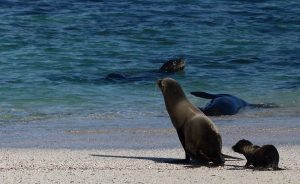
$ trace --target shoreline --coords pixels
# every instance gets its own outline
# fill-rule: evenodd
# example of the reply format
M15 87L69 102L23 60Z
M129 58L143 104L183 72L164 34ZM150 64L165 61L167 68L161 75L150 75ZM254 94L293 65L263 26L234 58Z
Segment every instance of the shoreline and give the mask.
M79 118L73 117L69 119L57 119L46 121L20 122L1 126L0 135L0 148L19 148L60 149L111 149L115 148L128 149L142 149L153 148L157 149L168 148L178 148L180 144L177 134L168 116L161 116L139 117L135 119L131 118L127 119L105 120L89 118ZM296 145L300 144L300 126L299 122L300 118L297 114L283 116L279 115L275 116L257 117L256 114L244 114L243 113L233 116L212 117L212 119L219 128L221 133L223 144L225 146L231 146L241 139L247 139L258 145L266 144L283 145L287 144Z
M236 161L226 161L224 167L210 167L191 164L184 165L171 163L173 159L179 159L184 158L184 153L181 148L169 149L143 149L139 150L129 149L92 149L88 150L58 149L22 149L0 148L0 182L5 183L102 183L196 183L274 183L296 183L300 181L300 160L299 155L300 149L300 145L286 145L282 146L277 146L280 156L279 167L286 169L279 171L257 171L250 169L245 169L242 167L246 162L246 160ZM223 153L243 158L243 155L235 153L228 147L223 147Z
M210 167L191 164L186 165L170 163L173 159L184 159L184 153L175 130L172 125L168 116L145 118L110 121L95 119L81 119L74 124L73 120L41 121L8 125L0 130L0 183L112 183L201 183L244 184L270 183L275 184L290 183L295 184L300 181L299 173L300 169L300 135L299 116L284 116L266 117L246 116L241 115L212 118L221 131L223 143L223 153L233 156L245 158L241 155L234 152L229 148L239 140L245 138L257 145L272 144L278 149L280 156L279 167L287 170L280 171L258 171L243 168L247 160L235 161L226 161L224 167ZM128 123L133 123L129 128Z

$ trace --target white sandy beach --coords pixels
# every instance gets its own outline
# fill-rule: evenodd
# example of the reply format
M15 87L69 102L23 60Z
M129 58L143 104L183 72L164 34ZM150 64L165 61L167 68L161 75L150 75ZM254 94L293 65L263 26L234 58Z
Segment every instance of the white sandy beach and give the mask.
M241 167L245 164L245 160L239 161L227 161L224 167L212 167L166 163L172 159L183 158L184 154L182 149L129 150L79 150L57 149L0 149L0 183L98 183L223 183L236 183L240 184L245 183L270 183L274 184L293 183L299 183L300 179L300 146L286 146L278 147L280 155L280 167L287 169L280 171L255 171ZM223 152L227 154L243 157L242 155L236 154L226 147Z

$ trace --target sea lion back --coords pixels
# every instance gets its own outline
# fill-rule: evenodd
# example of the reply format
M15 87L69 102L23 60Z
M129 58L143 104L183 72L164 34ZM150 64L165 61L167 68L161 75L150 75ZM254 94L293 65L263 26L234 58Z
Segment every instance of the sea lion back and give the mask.
M255 155L257 159L255 160L253 164L256 168L256 166L261 166L274 168L278 168L279 160L279 154L275 146L271 145L265 145L256 151Z

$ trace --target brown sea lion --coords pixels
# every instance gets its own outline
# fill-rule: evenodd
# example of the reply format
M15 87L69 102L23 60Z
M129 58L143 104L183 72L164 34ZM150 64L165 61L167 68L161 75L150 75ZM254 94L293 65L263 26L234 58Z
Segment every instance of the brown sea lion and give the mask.
M279 160L279 154L275 146L271 145L266 145L259 147L261 146L253 145L250 141L243 139L239 141L231 148L236 152L242 154L246 157L247 161L247 162L244 167L248 167L252 165L255 167L260 168L272 168L275 170L281 170L278 166Z
M157 81L157 83L163 94L166 107L173 125L176 130L181 143L185 151L186 156L185 161L188 162L192 159L199 161L205 164L212 161L215 165L223 165L225 161L223 156L221 152L222 146L222 140L218 129L214 123L204 114L187 99L181 87L174 79L169 78L165 78Z

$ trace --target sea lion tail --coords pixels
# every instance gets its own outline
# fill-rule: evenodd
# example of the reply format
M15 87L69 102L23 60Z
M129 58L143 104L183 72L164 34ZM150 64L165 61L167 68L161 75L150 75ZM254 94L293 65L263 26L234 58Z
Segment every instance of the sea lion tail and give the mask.
M208 99L212 99L217 97L218 96L214 94L210 94L205 92L199 91L201 92L191 92L192 95L203 98Z
M222 153L222 155L224 158L228 158L238 160L245 160L241 158L228 155Z
M273 103L263 103L259 104L248 104L249 107L256 108L278 108L279 106L277 104Z

